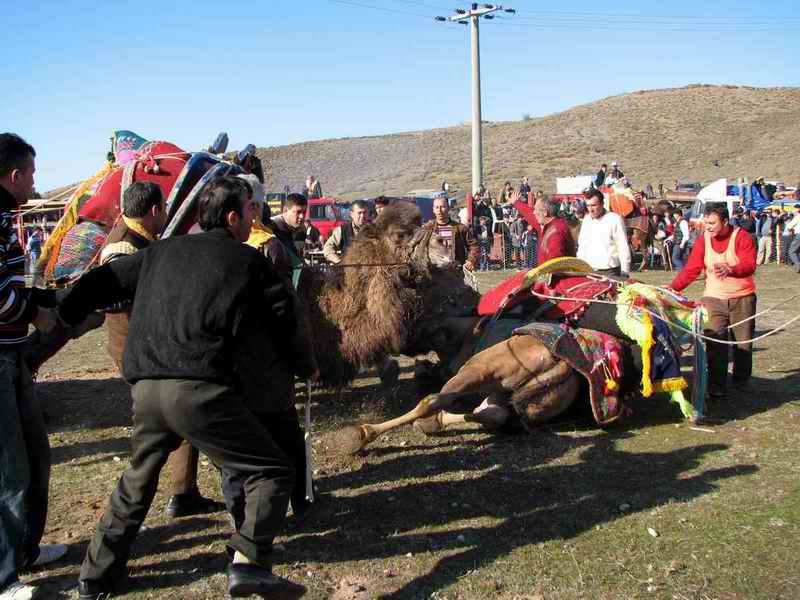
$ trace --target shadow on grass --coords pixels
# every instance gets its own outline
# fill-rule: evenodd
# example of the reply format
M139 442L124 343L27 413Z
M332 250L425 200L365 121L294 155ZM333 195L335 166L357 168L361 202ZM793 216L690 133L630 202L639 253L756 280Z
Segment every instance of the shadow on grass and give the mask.
M35 390L48 417L48 433L54 433L114 427L126 427L131 425L132 411L132 403L129 385L120 378L47 381L37 382Z
M624 432L605 432L593 437L568 437L543 433L514 439L514 444L495 443L489 452L477 452L471 447L451 448L445 445L428 449L424 455L405 454L323 480L324 487L355 490L380 482L403 479L400 485L358 494L322 505L304 533L287 541L287 549L309 561L330 562L396 558L412 553L444 550L456 552L438 561L429 573L416 578L384 598L428 597L432 593L456 582L465 572L492 564L518 548L552 540L565 540L622 516L618 500L623 497L634 511L645 511L670 501L687 501L715 491L720 480L756 473L758 467L749 465L707 470L698 474L686 475L700 466L706 455L727 450L724 444L707 444L661 452L628 452L617 449L617 442L631 435ZM580 461L576 464L547 464L553 459L578 447ZM500 521L497 525L458 527L450 524L465 519ZM450 470L467 472L462 481L440 476Z
M227 564L225 557L218 552L210 553L195 553L178 560L159 560L160 555L207 546L218 540L229 538L229 533L207 533L191 537L184 537L189 533L206 530L219 525L217 521L205 518L187 518L162 526L149 527L140 533L133 545L132 556L136 558L145 554L151 559L148 563L129 566L128 575L116 582L115 588L120 594L157 589L186 586L205 578L210 574L222 572ZM37 579L35 583L48 593L45 597L70 597L67 592L77 585L79 569L88 548L88 541L69 546L68 554L59 564L71 567L68 572Z

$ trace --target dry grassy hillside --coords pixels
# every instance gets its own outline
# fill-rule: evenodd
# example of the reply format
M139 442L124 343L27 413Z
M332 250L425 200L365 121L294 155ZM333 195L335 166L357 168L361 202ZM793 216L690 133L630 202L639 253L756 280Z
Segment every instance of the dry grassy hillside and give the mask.
M595 171L601 162L619 161L623 170L639 186L662 183L671 188L676 177L706 182L717 178L762 175L795 184L800 175L800 88L764 88L695 85L684 88L644 91L612 97L552 115L523 121L484 123L484 177L492 190L508 179L516 182L523 174L533 178L535 187L553 191L556 176ZM354 197L383 193L402 193L413 189L438 187L444 178L464 190L470 183L470 127L458 127L371 137L336 139L260 149L259 154L268 166L268 188L277 190L288 184L298 190L307 174L318 175L327 194Z

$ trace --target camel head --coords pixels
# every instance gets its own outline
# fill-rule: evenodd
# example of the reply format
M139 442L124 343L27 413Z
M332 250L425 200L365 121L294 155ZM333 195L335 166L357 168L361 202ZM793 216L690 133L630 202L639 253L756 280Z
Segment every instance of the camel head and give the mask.
M396 202L385 209L374 223L364 227L358 236L365 241L369 239L378 241L385 247L384 256L391 255L396 262L407 263L415 268L442 267L448 266L451 261L442 240L431 232L422 229L422 219L420 211L415 205L408 202Z

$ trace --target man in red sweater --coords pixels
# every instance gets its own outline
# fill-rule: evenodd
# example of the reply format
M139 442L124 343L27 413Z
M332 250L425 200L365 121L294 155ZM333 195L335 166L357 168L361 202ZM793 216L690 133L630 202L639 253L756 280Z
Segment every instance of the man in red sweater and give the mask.
M739 228L730 225L728 209L713 205L706 209L704 217L704 234L694 245L683 270L676 276L671 285L674 290L681 291L687 287L704 271L706 279L702 301L708 312L708 321L705 334L713 338L727 341L730 333L738 343L734 348L733 380L735 384L743 384L750 378L752 371L752 343L746 341L754 338L755 320L742 321L756 315L756 291L754 277L756 266L756 248L751 236ZM708 341L707 346L709 382L709 393L711 397L723 397L727 390L728 345Z
M558 212L555 203L544 197L537 198L533 211L523 200L518 200L514 205L520 213L537 232L537 263L542 264L551 259L564 256L576 256L575 243L566 220L557 216Z

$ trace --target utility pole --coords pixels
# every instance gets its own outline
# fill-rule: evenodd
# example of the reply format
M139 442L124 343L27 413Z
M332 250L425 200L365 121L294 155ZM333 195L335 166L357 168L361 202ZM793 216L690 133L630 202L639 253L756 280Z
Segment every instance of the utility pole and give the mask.
M472 97L472 193L478 191L483 183L482 166L482 130L479 34L479 18L490 20L494 18L493 13L500 11L514 14L515 10L497 5L472 3L470 10L456 9L456 14L449 17L436 16L436 21L445 21L456 22L466 25L470 22L471 36L471 55L472 79L471 83Z

